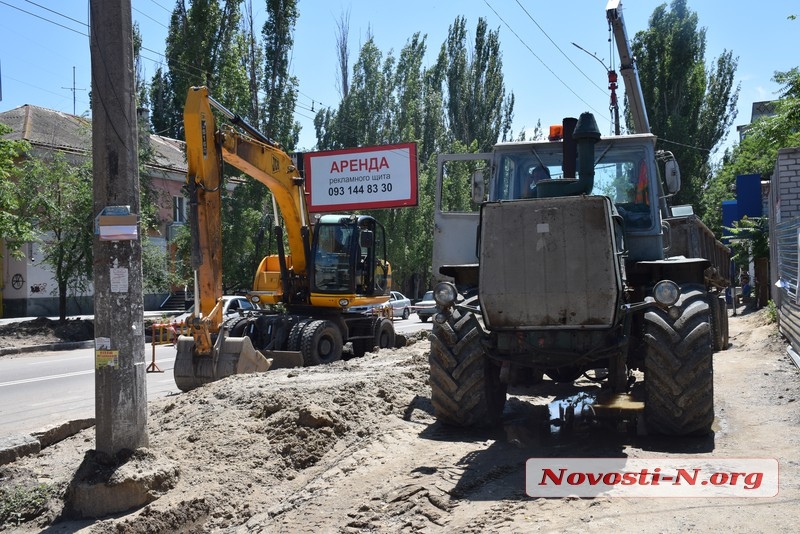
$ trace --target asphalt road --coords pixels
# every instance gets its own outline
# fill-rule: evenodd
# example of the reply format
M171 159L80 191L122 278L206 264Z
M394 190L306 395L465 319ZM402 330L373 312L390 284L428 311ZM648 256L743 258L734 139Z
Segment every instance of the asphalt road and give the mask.
M0 437L35 432L49 425L76 419L90 418L95 416L94 364L94 347L81 349L7 355L0 358ZM180 393L174 382L173 371L175 355L175 348L171 345L156 346L156 363L163 373L147 373L147 399L152 399ZM422 330L430 330L432 322L423 323L413 314L406 320L394 320L396 332L407 334ZM149 365L152 359L152 346L148 343L145 347L145 361Z
M95 417L94 364L94 347L65 351L56 351L3 356L0 360L0 430L0 437L33 432L51 424L61 423L69 420ZM147 392L149 400L180 392L175 385L172 372L176 350L170 345L156 346L156 363L163 373L147 373ZM149 366L152 358L152 345L147 344L145 350L145 360Z

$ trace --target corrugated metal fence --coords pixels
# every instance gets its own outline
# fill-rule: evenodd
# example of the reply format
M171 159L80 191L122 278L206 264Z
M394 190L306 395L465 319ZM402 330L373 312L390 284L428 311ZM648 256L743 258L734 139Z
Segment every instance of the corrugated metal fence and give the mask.
M797 300L798 278L798 248L800 244L798 234L800 230L800 218L793 218L776 224L772 236L775 241L773 251L777 252L777 271L779 282L775 290L778 294L777 296L773 291L774 299L778 304L780 330L782 334L788 338L792 346L796 348L800 347L800 306Z

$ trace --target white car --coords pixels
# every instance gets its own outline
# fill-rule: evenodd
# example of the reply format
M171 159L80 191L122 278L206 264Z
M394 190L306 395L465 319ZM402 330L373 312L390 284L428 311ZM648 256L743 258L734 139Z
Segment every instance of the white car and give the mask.
M399 316L407 320L411 312L411 301L401 293L396 291L390 291L391 295L388 304L392 307L394 316Z
M377 314L380 309L387 307L391 307L393 316L397 318L408 319L411 312L411 301L401 293L396 291L391 291L389 300L383 304L378 304L350 307L349 311L367 314Z
M237 314L241 311L256 309L244 296L223 296L223 320L227 319ZM194 305L192 305L186 312L170 320L171 323L185 322L194 311Z

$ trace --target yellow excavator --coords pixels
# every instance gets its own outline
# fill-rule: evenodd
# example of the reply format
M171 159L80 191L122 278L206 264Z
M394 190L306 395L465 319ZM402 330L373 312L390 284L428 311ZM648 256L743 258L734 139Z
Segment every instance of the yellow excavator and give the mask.
M178 337L174 374L176 384L183 392L233 374L265 371L271 368L317 365L341 359L344 345L350 343L353 357L374 349L395 346L395 332L390 318L346 311L351 307L388 302L392 271L386 257L385 228L374 218L362 215L323 215L312 218L307 209L305 184L296 164L283 148L213 99L205 87L192 87L187 94L184 117L188 170L186 183L189 196L192 264L195 274L195 311L188 321L190 335ZM252 290L246 295L256 309L223 321L222 306L222 246L221 213L223 184L222 165L224 161L266 186L272 194L277 253L263 257L255 274ZM231 123L217 127L212 107Z

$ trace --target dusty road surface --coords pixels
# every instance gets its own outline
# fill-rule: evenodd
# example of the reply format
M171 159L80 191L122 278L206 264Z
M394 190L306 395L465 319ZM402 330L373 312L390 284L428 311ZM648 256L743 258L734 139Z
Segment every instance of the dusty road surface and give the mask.
M111 517L77 521L63 507L63 496L86 452L94 447L93 428L0 469L0 486L17 497L16 505L6 506L3 530L24 532L156 533L161 532L427 532L645 532L793 532L800 521L800 443L799 376L774 325L767 325L764 311L731 318L731 347L715 356L716 420L712 437L674 439L639 435L627 426L583 421L568 435L550 432L547 404L555 398L578 392L550 383L510 390L501 428L469 432L445 428L433 420L427 378L429 342L423 337L409 346L327 366L233 377L190 392L149 403L150 454L139 454L135 462L169 465L158 498L144 507ZM595 498L529 498L525 492L525 460L532 457L557 457L680 459L774 458L780 465L780 490L777 496L761 498L645 498L600 496ZM36 492L51 495L43 509L33 513Z

